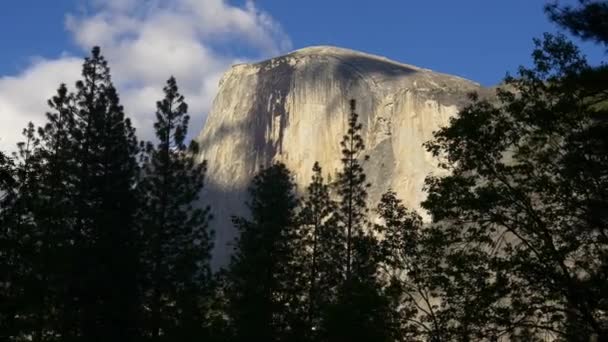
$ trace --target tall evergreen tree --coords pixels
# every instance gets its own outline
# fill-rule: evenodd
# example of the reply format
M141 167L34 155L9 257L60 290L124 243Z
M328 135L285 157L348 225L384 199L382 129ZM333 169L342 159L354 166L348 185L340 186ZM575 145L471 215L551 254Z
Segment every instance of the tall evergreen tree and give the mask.
M124 341L132 340L137 336L138 302L136 274L137 267L136 232L134 218L136 207L135 185L138 169L136 157L138 146L130 120L126 118L117 93L111 81L110 70L99 48L95 47L83 63L82 79L76 83L74 122L70 130L76 167L73 173L74 201L74 226L71 236L74 245L69 256L74 261L69 272L68 287L70 302L65 317L72 325L73 337L89 341L119 340Z
M36 242L39 235L33 217L31 208L35 206L38 195L38 173L39 163L36 157L36 152L39 146L39 141L35 133L35 126L30 122L23 132L24 141L17 144L18 151L13 153L12 159L5 159L4 170L6 176L11 176L4 179L3 198L1 213L2 225L0 229L1 253L3 257L0 263L3 271L0 277L2 302L1 318L2 336L11 341L16 341L27 336L33 336L36 329L36 321L41 308L37 300L41 283L32 270L36 267L35 260L40 253ZM34 292L34 296L27 295Z
M365 147L360 133L362 126L358 121L355 99L350 101L350 113L347 133L341 142L343 168L340 172L336 183L338 199L337 217L339 221L338 226L343 230L345 254L342 264L343 275L340 280L335 301L326 311L322 333L325 339L332 341L370 341L390 341L393 337L386 324L389 307L387 298L382 294L377 272L378 264L378 241L369 228L367 217L367 188L366 177L360 159L368 160L363 154Z
M307 318L313 341L321 325L322 313L335 300L342 275L340 271L344 252L344 232L338 228L336 215L337 203L331 199L328 186L324 181L320 165L316 162L313 167L313 173L312 180L307 189L307 196L302 202L302 206L299 216L299 223L303 239L304 259L306 281L308 285L307 308Z
M68 233L72 208L69 189L70 179L69 174L70 166L67 160L72 153L68 136L69 125L72 111L69 95L65 86L61 85L56 96L49 101L52 112L47 113L48 123L37 131L31 123L24 131L25 142L19 144L19 152L15 157L18 166L13 167L15 173L11 187L5 189L2 218L4 230L5 250L12 255L6 258L12 265L12 287L16 296L20 291L28 294L19 300L20 312L13 311L12 315L18 317L22 321L16 329L14 324L17 319L13 318L12 338L18 339L29 335L33 341L50 341L59 339L66 334L61 328L61 323L64 322L62 312L66 299L64 290L66 272L64 267L71 261L65 258L65 252L70 246Z
M15 332L15 322L17 307L15 295L12 290L14 287L14 281L13 277L16 273L14 262L15 256L15 248L13 219L11 209L14 196L15 187L14 162L10 157L0 151L0 290L0 339L10 341Z
M14 185L13 166L13 162L9 156L0 151L0 191L2 191L2 197L0 197L3 200L7 198L6 194ZM3 205L1 208L5 208Z
M33 214L39 234L38 244L41 250L35 263L40 268L34 272L39 275L41 284L39 302L41 306L37 325L40 332L34 336L39 336L38 340L49 340L49 336L45 337L41 330L47 329L58 338L70 333L64 330L63 312L65 304L68 300L64 285L69 276L66 268L71 262L69 256L72 246L69 239L72 239L74 196L73 177L75 169L73 144L70 133L74 123L74 108L73 95L69 94L65 85L61 84L55 96L48 101L51 111L46 113L47 123L38 129L40 145L36 154L40 161L37 205L33 209Z
M230 304L229 312L237 341L296 341L305 337L306 332L302 332L303 323L300 298L305 289L304 285L298 282L299 277L296 262L296 243L299 239L296 224L296 209L298 202L295 195L292 177L285 165L278 163L260 171L253 180L249 190L250 199L248 203L251 218L235 217L233 221L240 234L235 243L235 251L230 264L229 275L230 288L228 293Z
M142 197L137 221L141 227L141 253L143 305L150 309L145 318L144 335L155 341L177 341L199 340L205 336L205 302L211 294L210 253L212 246L212 233L209 229L210 207L196 208L195 204L203 187L206 163L198 163L194 160L197 147L195 141L186 146L189 117L187 113L188 107L178 89L175 79L171 77L164 88L165 98L157 103L156 121L154 125L158 142L155 147L149 142L143 149L143 162L142 179L138 186Z
M355 112L356 108L356 104L355 100L351 100L347 134L343 136L341 143L342 151L342 160L343 168L338 175L337 186L337 191L339 198L339 205L338 216L340 220L340 225L343 229L345 233L345 239L346 249L344 265L344 277L348 282L352 277L354 272L359 272L359 270L353 270L361 263L365 263L364 256L358 258L355 252L356 246L356 241L363 237L367 222L367 189L366 176L360 161L360 158L367 160L369 156L363 155L365 147L361 134L362 124L358 122L358 114Z

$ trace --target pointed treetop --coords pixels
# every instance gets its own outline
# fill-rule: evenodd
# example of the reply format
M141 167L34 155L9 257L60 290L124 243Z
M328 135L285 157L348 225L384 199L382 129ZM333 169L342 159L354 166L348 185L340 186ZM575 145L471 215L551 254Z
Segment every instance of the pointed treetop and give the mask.
M313 166L313 171L316 172L320 172L321 170L321 169L320 165L318 161L315 161L314 165Z
M99 58L100 54L100 47L98 46L94 46L92 49L91 53L94 59L95 58Z

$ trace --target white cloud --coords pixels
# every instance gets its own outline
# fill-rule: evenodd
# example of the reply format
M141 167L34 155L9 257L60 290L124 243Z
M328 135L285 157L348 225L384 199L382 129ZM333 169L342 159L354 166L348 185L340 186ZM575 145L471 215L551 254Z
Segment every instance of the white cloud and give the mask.
M8 76L0 77L0 150L7 151L15 151L15 144L21 140L21 130L31 121L38 125L44 124L45 114L48 109L47 100L54 95L60 83L72 84L76 81L80 74L81 59L68 57L52 60L38 59L25 71L14 77Z
M113 80L119 90L123 104L136 125L140 138L152 139L152 122L154 118L155 103L162 95L162 87L169 76L174 75L189 105L191 118L191 133L196 134L200 128L217 90L217 83L223 72L232 64L249 59L266 57L283 52L291 48L291 43L279 24L268 14L260 10L249 0L242 6L232 5L223 0L89 0L82 13L66 15L66 25L68 32L84 53L88 53L92 46L99 45L111 68ZM61 82L65 82L70 88L80 74L81 58L63 56L56 59L40 59L34 62L23 72L15 76L0 76L0 149L11 149L19 139L20 131L28 121L43 122L47 99L52 96ZM255 55L243 56L228 52L244 48Z

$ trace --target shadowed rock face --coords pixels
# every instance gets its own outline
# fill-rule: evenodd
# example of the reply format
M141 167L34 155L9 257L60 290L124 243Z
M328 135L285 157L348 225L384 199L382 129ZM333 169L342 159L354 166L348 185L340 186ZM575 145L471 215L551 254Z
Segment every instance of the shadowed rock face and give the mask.
M377 203L382 193L392 187L404 202L424 215L419 204L426 196L422 190L424 178L430 173L439 173L434 159L423 149L422 144L432 138L432 133L449 120L467 100L466 93L483 90L478 84L464 79L392 61L385 58L340 48L320 46L301 49L289 54L258 63L236 65L226 72L221 81L219 91L203 130L196 139L200 145L199 160L208 160L207 184L201 199L211 205L215 218L212 225L216 231L215 266L227 263L232 247L228 245L236 235L229 216L246 214L247 185L259 168L281 160L294 174L296 184L302 192L311 179L313 162L318 161L323 168L325 177L335 180L341 157L339 142L346 131L350 99L357 99L357 108L363 127L363 136L370 159L365 165L370 184L370 203Z

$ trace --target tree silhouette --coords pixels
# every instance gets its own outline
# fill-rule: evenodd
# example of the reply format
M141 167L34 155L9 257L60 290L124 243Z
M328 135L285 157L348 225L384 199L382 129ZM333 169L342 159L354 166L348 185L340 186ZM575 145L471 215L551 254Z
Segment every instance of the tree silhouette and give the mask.
M338 223L344 234L345 253L342 269L343 274L338 285L336 299L325 311L322 332L324 338L330 341L366 341L370 340L381 341L388 341L393 338L391 330L387 328L389 309L388 299L382 294L380 281L377 276L379 260L377 238L369 230L370 226L367 220L367 188L366 177L359 159L369 159L362 154L365 148L360 132L363 126L358 122L355 100L351 100L348 129L341 142L343 168L338 174L336 185L338 198L338 208L336 212Z
M297 261L297 249L300 245L296 219L296 209L298 202L295 195L295 188L290 172L283 164L277 163L259 172L252 181L249 191L249 205L251 219L234 216L233 221L240 234L235 243L235 248L229 270L229 312L237 341L295 341L305 338L307 332L302 331L306 311L302 311L302 295L305 291L305 285L298 281L303 276Z
M394 332L403 338L414 341L427 339L437 341L442 340L446 337L445 324L433 304L435 300L433 293L432 275L436 269L428 266L435 260L431 238L426 240L423 236L421 216L408 210L397 196L394 191L390 190L383 194L377 207L376 212L381 220L374 228L380 237L379 246L381 278L386 282L384 292L391 302L390 306L393 311L391 316Z
M2 334L8 340L17 340L29 334L40 340L43 329L36 325L48 311L38 301L45 296L39 279L33 271L42 271L38 265L40 253L39 241L40 231L36 225L32 209L37 202L38 194L38 177L39 161L36 156L36 152L39 147L40 142L35 133L35 127L31 122L22 132L24 141L17 144L18 149L10 159L3 155L3 179L0 240L3 248L1 253L3 257L0 263L3 271L0 282L3 286L0 291L2 298L1 322Z
M338 226L336 214L337 204L330 196L329 186L324 182L320 165L316 162L313 167L313 174L311 182L307 188L307 196L302 202L301 210L299 214L299 223L304 244L298 248L304 250L303 262L308 285L307 312L307 319L312 340L318 339L319 330L322 325L323 312L331 303L335 302L338 286L341 282L342 275L340 271L343 263L344 241L344 233Z
M605 270L607 258L607 166L606 123L595 118L607 115L589 96L588 88L581 85L580 80L593 71L580 56L576 47L560 36L546 35L534 52L534 69L521 68L518 77L507 77L507 86L498 92L499 104L473 97L473 103L465 108L425 146L430 152L441 158L441 167L451 171L451 175L444 177L430 177L426 182L430 195L422 205L430 211L436 224L435 229L446 238L446 261L453 273L446 300L453 304L462 329L486 327L485 337L492 333L515 334L518 327L536 333L552 332L570 340L583 340L594 334L601 340L607 339L604 313L608 302L605 284L608 280ZM469 308L467 303L475 303L475 309Z
M546 5L545 9L550 19L559 25L567 29L575 35L585 40L591 40L604 45L608 45L608 3L605 1L591 0L579 0L579 6L575 7L568 5L562 6L556 1Z
M205 337L205 300L211 295L210 253L212 246L212 232L208 229L210 207L195 208L199 194L203 187L206 163L197 163L194 158L198 146L194 142L186 147L185 140L187 135L189 118L183 96L179 93L175 79L171 77L164 88L165 98L157 103L156 121L154 125L158 142L156 146L145 144L142 149L142 178L138 186L142 201L137 216L141 231L140 243L144 306L150 308L146 318L144 335L156 341L191 340Z
M363 261L355 255L355 240L363 236L366 223L367 205L367 190L366 176L360 163L359 158L367 160L368 156L364 156L363 153L365 146L360 133L362 126L358 121L358 114L355 112L356 108L356 104L355 100L351 100L347 134L343 136L343 138L340 144L342 148L342 159L343 169L339 172L336 186L339 197L339 208L338 215L339 223L345 232L345 239L346 249L344 265L345 278L348 282L352 277L353 269L356 264Z
M69 272L72 278L68 280L71 302L67 304L66 319L73 322L75 335L89 341L104 340L133 340L138 334L136 323L139 315L136 272L137 268L136 231L134 217L136 206L135 183L139 172L136 157L138 150L137 142L129 119L125 118L117 93L111 81L109 66L96 46L83 64L82 79L76 83L74 122L70 135L74 145L73 150L76 166L72 175L74 191L74 227L72 235L74 247L71 251L72 268Z

